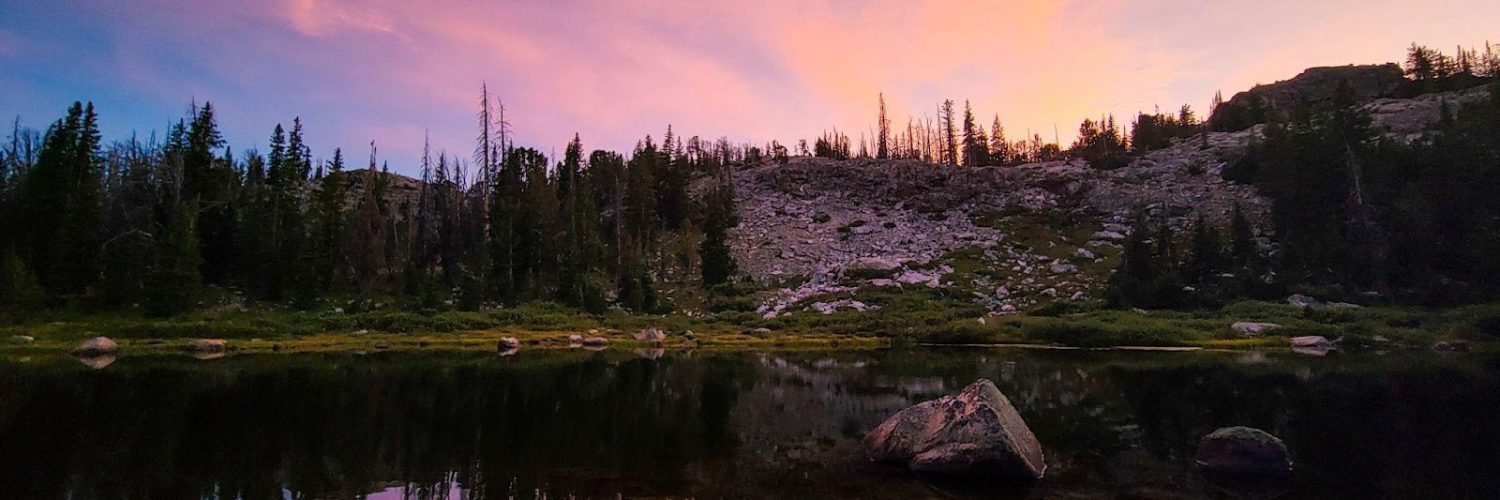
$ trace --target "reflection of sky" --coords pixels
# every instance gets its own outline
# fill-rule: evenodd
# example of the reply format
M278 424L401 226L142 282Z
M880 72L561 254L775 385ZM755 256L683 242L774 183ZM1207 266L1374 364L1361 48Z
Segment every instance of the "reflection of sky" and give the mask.
M162 130L195 99L215 102L230 141L242 147L263 144L274 124L302 115L316 156L326 158L337 145L361 159L372 138L396 169L409 172L428 129L436 147L468 156L480 81L505 101L521 141L551 152L579 132L587 148L627 149L648 132L659 137L670 122L681 133L792 143L835 125L857 137L873 123L876 93L884 91L898 129L909 115L930 115L941 98L971 99L986 127L997 112L1013 139L1033 130L1051 139L1055 125L1066 142L1081 119L1112 112L1124 119L1136 111L1191 103L1202 112L1216 89L1231 93L1256 83L1285 78L1308 66L1396 61L1413 40L1441 48L1482 44L1500 15L1500 3L1482 0L1438 0L1420 3L1380 0L1205 2L1174 0L1074 2L769 0L760 2L647 1L643 2L410 2L398 0L275 0L244 2L61 0L0 0L0 114L39 127L60 116L74 98L96 101L108 136L121 139L133 131Z

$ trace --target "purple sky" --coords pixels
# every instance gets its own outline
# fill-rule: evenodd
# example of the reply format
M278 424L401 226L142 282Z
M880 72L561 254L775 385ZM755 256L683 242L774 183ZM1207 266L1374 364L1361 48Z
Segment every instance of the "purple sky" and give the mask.
M1500 1L1198 1L1179 0L1046 2L850 0L771 0L732 2L677 0L602 1L204 0L0 0L0 116L42 129L74 100L94 100L109 140L162 130L194 101L213 101L227 139L239 150L263 146L274 124L302 116L315 157L326 158L339 146L352 158L364 158L372 138L395 170L411 173L427 130L435 148L469 156L481 81L505 102L521 143L552 153L578 132L587 148L627 149L647 133L659 137L669 123L681 134L794 144L834 125L857 135L873 123L876 94L883 91L897 126L909 115L927 115L942 98L970 99L986 127L997 112L1013 139L1031 130L1069 140L1081 119L1111 112L1125 122L1135 112L1191 104L1202 113L1216 89L1229 95L1257 83L1284 79L1309 66L1397 61L1412 41L1444 49L1500 41Z

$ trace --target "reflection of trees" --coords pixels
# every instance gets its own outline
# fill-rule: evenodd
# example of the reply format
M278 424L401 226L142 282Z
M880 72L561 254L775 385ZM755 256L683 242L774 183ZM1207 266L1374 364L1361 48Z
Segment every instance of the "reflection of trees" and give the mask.
M732 446L724 425L745 373L734 361L693 362L589 359L534 368L511 362L419 356L386 363L334 356L325 358L289 357L272 362L224 360L212 369L172 367L96 372L61 371L39 374L4 373L10 385L0 398L0 498L192 498L217 492L221 497L280 498L283 487L308 497L354 497L399 479L415 498L444 496L454 483L475 491L543 491L589 480L650 494L655 484L620 485L618 477L649 478L666 485L680 484L684 466L706 450ZM560 472L568 476L555 486L548 479Z
M931 496L917 480L863 462L858 438L901 407L950 393L981 376L997 381L1042 441L1053 469L1033 494L1077 497L1135 491L1203 494L1189 467L1198 437L1220 426L1241 424L1265 428L1287 440L1297 461L1299 490L1320 495L1476 497L1500 487L1489 467L1500 450L1500 393L1496 364L1475 371L1450 362L1314 360L1273 356L1242 365L1234 357L1204 354L917 350L844 353L669 355L653 361L624 353L527 353L507 358L468 354L238 356L205 364L185 358L131 359L97 372L73 363L0 366L0 498L185 498L204 497L281 498L284 487L300 498L357 497L385 488L409 499L448 498L456 490L470 497L591 496Z

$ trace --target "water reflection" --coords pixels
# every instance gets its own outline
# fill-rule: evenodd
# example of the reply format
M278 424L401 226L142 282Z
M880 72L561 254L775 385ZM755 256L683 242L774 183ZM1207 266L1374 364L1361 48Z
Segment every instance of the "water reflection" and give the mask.
M1500 489L1495 466L1500 439L1500 361L1478 355L1343 356L1321 359L1269 354L1039 352L1033 351L896 351L841 353L548 352L532 350L514 354L235 355L206 364L187 357L124 357L101 371L64 359L0 363L0 498L340 498L795 497L901 498L951 496L1186 498L1217 494L1190 466L1197 438L1223 425L1251 425L1281 436L1291 448L1298 470L1287 487L1292 497L1484 497ZM1031 486L942 481L863 461L857 438L897 409L955 391L977 377L990 377L1008 394L1048 450L1049 477Z

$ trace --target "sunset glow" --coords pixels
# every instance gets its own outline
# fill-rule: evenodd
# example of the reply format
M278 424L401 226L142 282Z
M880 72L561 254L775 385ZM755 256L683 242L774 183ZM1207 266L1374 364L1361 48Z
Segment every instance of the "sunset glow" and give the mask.
M1395 62L1412 41L1443 48L1483 44L1500 17L1500 4L1487 1L1432 1L1415 7L1391 1L1128 2L856 1L433 2L326 0L207 2L176 0L47 2L0 0L0 63L16 70L0 75L0 114L42 128L76 98L96 102L107 138L163 130L171 119L158 111L207 99L218 107L227 138L236 145L264 144L273 125L303 116L315 155L325 158L335 146L360 152L372 138L395 169L409 172L428 129L435 147L468 156L480 83L504 101L521 142L551 152L579 132L587 148L627 149L646 134L660 135L669 124L682 133L762 142L774 139L790 144L836 125L855 137L873 123L876 95L883 91L898 128L909 115L920 118L944 98L969 99L985 125L997 113L1012 138L1031 130L1069 140L1080 119L1111 113L1123 119L1137 112L1190 104L1202 114L1216 89L1229 94L1318 65Z

